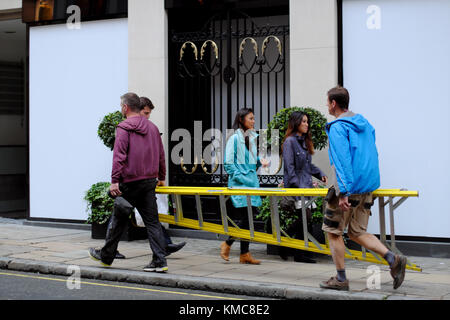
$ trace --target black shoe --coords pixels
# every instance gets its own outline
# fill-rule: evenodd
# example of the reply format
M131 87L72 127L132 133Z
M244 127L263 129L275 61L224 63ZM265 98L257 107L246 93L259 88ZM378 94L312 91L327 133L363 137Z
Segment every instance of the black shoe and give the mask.
M278 250L279 250L279 255L282 260L287 261L289 256L289 252L288 248L284 247L282 247L280 246Z
M178 244L168 244L166 248L166 252L167 252L166 256L170 255L170 254L178 251L186 245L186 242L182 242Z
M168 269L167 265L158 264L153 261L149 264L150 265L145 266L143 270L147 272L153 272L164 273L168 271Z
M310 263L315 263L317 262L313 259L306 256L302 254L294 254L294 260L295 262Z
M101 250L100 249L90 248L89 249L88 253L92 260L100 262L101 265L106 267L110 267L111 265L111 263L109 264L106 263L101 260L101 256L100 254Z
M144 271L149 272L155 272L156 270L156 265L154 261L151 262L151 263L143 268Z
M126 257L122 254L118 252L120 251L117 251L115 257L115 259L126 259Z

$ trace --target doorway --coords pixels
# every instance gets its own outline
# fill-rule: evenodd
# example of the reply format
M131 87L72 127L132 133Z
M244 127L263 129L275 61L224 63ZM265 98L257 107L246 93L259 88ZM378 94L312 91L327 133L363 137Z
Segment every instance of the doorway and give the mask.
M15 218L26 218L28 203L28 184L27 179L28 163L26 101L26 75L27 53L27 29L26 24L22 23L20 12L12 18L10 13L4 15L0 12L0 57L0 217Z

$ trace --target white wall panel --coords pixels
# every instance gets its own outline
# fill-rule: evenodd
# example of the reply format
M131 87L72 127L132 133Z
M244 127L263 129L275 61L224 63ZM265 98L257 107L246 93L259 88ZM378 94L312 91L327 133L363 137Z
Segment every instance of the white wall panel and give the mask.
M450 209L446 202L450 188L450 128L448 124L450 113L450 1L444 0L373 0L367 1L343 0L343 56L344 86L348 88L350 93L350 109L365 116L375 126L381 173L381 188L405 188L419 191L421 197L408 200L397 210L395 220L396 233L401 235L437 237L450 237ZM374 5L378 7L379 19L379 29L368 29L367 20L373 18L374 11L366 9ZM378 233L378 212L376 207L369 226L369 231ZM369 20L369 25L376 25L373 20Z
M93 183L110 180L112 161L112 151L105 147L97 135L97 129L100 122L107 113L120 110L120 96L128 91L128 30L127 19L117 19L91 22L83 22L80 30L68 30L65 24L34 27L30 28L30 217L87 220L86 203L83 199L85 193Z

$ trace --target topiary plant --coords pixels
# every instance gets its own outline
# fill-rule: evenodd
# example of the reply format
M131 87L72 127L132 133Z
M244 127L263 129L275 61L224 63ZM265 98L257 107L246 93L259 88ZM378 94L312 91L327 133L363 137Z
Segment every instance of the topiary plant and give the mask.
M302 217L296 212L287 211L283 210L279 204L281 199L278 199L278 207L280 222L280 227L285 231L289 229L291 225ZM256 218L261 220L265 222L266 230L264 231L268 232L267 227L269 222L271 218L269 197L265 197L262 201L262 204L259 208L259 213ZM319 197L313 201L316 203L316 208L312 209L312 217L311 222L317 224L321 224L323 220L323 198ZM324 186L318 185L314 187L324 188Z
M105 145L112 150L114 149L115 136L117 125L125 119L120 111L115 111L117 112L110 113L105 116L101 122L98 128L98 135Z
M309 127L311 132L312 138L313 143L316 150L320 150L326 147L328 141L327 136L325 131L325 127L327 120L325 116L320 112L315 109L307 107L306 108L296 107L291 107L282 109L273 117L272 121L268 124L267 139L267 143L270 145L272 141L271 130L274 129L279 129L279 144L283 141L288 127L288 123L290 115L295 111L299 111L304 113L308 116L309 122Z
M100 182L91 186L91 187L86 193L84 200L88 201L87 211L90 211L87 221L89 223L95 223L102 224L106 222L112 214L114 204L114 200L108 196L107 192L108 192L110 186L110 182Z
M295 212L284 211L279 205L280 199L276 199L278 200L278 207L280 222L280 227L282 230L286 230L299 218ZM259 214L255 218L260 219L265 222L265 231L268 232L267 228L271 218L270 206L270 202L269 197L265 197L262 201L262 204L259 208Z

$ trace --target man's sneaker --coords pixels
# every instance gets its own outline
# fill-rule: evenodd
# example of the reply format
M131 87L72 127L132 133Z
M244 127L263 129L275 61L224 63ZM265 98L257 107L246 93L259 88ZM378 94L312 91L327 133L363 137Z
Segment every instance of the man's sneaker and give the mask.
M152 261L151 263L143 268L144 271L149 272L155 272L156 270L156 266L155 262Z
M336 278L338 277L331 277L328 281L324 281L320 283L320 287L324 289L329 289L345 291L349 291L349 283L348 279L343 282L340 281Z
M89 248L88 253L92 260L99 262L102 266L109 267L112 265L110 264L104 263L101 259L101 253L100 255L101 249Z
M168 266L166 265L159 265L152 261L149 265L145 266L143 270L147 272L153 272L164 273L168 271Z
M159 273L166 273L168 270L168 266L166 265L162 265L164 266L157 266L156 268L156 272Z
M394 279L393 284L393 288L396 289L402 285L405 275L405 271L407 262L407 258L404 256L396 254L394 262L391 268L390 273L393 279Z
M115 259L126 259L126 258L123 254L119 253L119 251L116 251Z
M186 245L186 242L182 242L178 244L168 244L166 248L166 256L171 255L169 254L174 253L178 251Z

